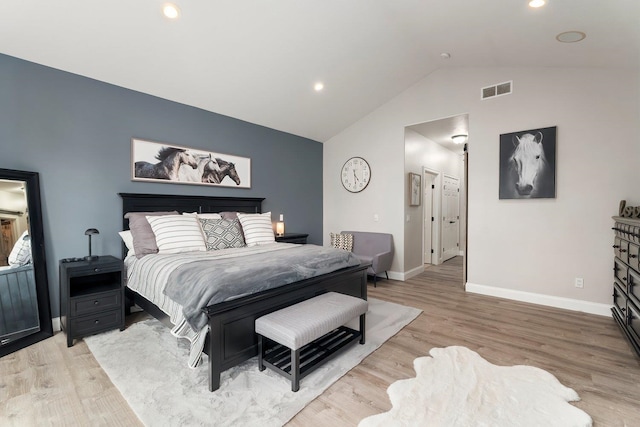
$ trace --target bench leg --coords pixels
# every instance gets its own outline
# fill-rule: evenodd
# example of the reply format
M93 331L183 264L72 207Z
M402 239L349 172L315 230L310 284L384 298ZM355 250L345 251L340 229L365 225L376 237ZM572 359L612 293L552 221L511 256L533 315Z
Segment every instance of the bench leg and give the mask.
M365 321L366 313L361 315L360 316L360 331L361 335L359 343L362 345L363 344L365 344L365 329L366 331L365 325Z
M264 358L264 347L263 336L258 334L258 365L259 371L264 371L265 367L263 362Z
M300 349L295 350L291 350L291 371L292 391L296 393L299 389L300 375Z

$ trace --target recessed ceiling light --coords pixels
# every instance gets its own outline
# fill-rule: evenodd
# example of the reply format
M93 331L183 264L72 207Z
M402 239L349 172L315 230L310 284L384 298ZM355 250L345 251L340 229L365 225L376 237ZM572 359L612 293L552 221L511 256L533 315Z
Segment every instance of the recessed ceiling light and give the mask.
M556 40L560 42L567 43L573 43L581 41L585 39L587 35L583 32L577 31L568 31L559 34L556 36Z
M180 15L180 9L175 5L170 3L166 3L163 7L163 13L167 18L172 19L177 19Z
M544 1L546 0L530 0L529 2L529 6L533 8L538 8L544 6L546 2Z
M323 90L324 86L322 82L316 82L314 86L314 90L318 92Z
M451 58L451 57L450 53L444 52L440 54L441 59L445 59L446 60Z

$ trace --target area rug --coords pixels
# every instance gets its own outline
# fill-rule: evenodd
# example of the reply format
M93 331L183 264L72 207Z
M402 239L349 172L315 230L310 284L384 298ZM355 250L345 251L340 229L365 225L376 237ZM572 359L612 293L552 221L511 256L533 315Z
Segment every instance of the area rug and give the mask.
M388 391L393 408L388 412L364 418L358 427L391 426L430 426L447 427L451 426L532 427L580 427L593 425L589 414L567 403L580 400L578 395L573 389L563 386L550 372L531 366L496 366L483 359L479 354L464 347L453 346L445 348L434 348L429 352L432 357L421 357L414 360L415 378L397 381L389 386Z
M256 357L222 373L220 390L208 392L208 365L193 369L187 367L188 347L171 336L169 330L155 319L141 321L122 331L114 331L85 338L86 343L100 365L143 423L148 426L282 426L316 397L419 315L422 310L370 298L366 322L366 344L350 346L345 352L323 365L301 381L300 390L293 394L289 381L268 369L259 373ZM353 327L357 327L357 318Z

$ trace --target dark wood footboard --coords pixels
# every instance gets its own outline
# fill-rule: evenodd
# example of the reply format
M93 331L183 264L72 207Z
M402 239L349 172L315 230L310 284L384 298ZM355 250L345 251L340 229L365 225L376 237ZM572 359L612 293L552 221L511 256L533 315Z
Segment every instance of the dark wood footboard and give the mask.
M234 366L258 354L258 341L255 332L255 321L258 317L329 291L333 291L367 299L366 265L352 267L266 291L208 307L203 309L209 318L210 333L207 339L206 349L209 356L210 392L219 389L221 372Z
M257 337L255 333L255 321L258 317L329 291L333 291L367 299L367 278L366 274L367 264L348 268L243 297L204 308L203 311L208 315L210 332L206 339L205 352L209 357L209 390L214 391L220 387L220 374L225 370L237 365L258 354ZM170 323L168 316L155 305L143 297L127 288L127 305L135 304L170 328L174 325Z

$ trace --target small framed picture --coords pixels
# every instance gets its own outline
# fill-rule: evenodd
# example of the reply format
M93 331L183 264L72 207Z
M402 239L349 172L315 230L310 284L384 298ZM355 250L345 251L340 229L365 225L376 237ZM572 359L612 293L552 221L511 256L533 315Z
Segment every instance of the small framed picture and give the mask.
M409 173L410 202L410 206L420 206L421 202L421 175L413 173Z

